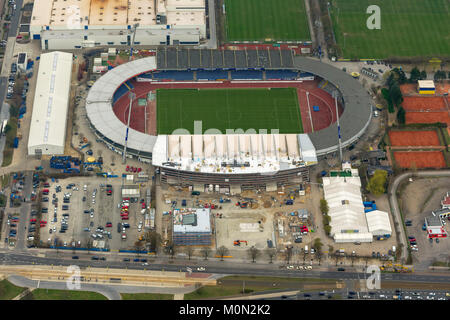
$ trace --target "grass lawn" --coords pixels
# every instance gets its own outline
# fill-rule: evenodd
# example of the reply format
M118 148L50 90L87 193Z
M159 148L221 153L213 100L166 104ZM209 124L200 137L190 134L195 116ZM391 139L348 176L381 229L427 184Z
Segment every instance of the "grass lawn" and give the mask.
M42 289L35 289L26 299L35 300L107 300L107 298L99 293L86 291L70 291L66 290Z
M304 1L292 0L225 0L226 32L228 41L287 41L291 40L304 41L310 40L309 28L305 8Z
M147 293L133 294L121 293L122 299L125 300L173 300L173 295L171 294L157 294Z
M332 0L333 5L331 11L333 26L337 43L340 49L340 56L344 58L366 58L381 59L392 57L450 56L450 4L448 0L432 0L428 1L418 0ZM379 5L381 13L381 30L368 30L366 22L370 15L365 12L370 5Z
M12 299L27 289L23 287L18 287L14 285L10 282L8 280L4 279L5 280L0 281L0 300L10 300Z
M199 299L220 297L238 295L242 294L243 284L245 280L245 290L247 294L249 293L269 291L292 288L301 288L303 284L323 284L327 286L330 285L331 290L335 288L336 280L330 279L297 278L268 277L258 276L252 276L248 277L242 276L230 276L221 278L216 286L204 286L191 293L184 295L184 300L192 300ZM276 286L272 285L276 282Z
M259 88L251 89L157 89L157 118L158 134L172 134L174 130L182 128L188 130L190 134L194 134L194 121L202 120L202 134L208 129L214 128L225 134L227 129L242 129L246 131L253 128L258 133L260 129L267 129L268 134L273 129L277 129L281 133L303 133L302 124L296 89L292 88Z

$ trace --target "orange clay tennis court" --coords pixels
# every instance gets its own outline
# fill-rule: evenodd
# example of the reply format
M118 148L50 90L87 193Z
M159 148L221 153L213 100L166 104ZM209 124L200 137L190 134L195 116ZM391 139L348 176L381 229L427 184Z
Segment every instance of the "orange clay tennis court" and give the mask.
M428 110L443 111L447 111L446 103L445 102L444 97L427 97L409 96L405 96L402 104L403 108L407 111L424 111Z
M450 118L449 114L446 110L445 112L406 112L405 116L406 124L421 123L436 123L438 122L443 123L448 123L446 124L450 126Z
M426 152L414 151L395 151L394 156L395 160L400 167L405 168L411 168L413 163L416 168L442 168L447 167L444 158L443 153L438 151L430 151Z
M439 146L440 142L436 131L432 130L428 130L424 131L389 131L389 138L392 146Z

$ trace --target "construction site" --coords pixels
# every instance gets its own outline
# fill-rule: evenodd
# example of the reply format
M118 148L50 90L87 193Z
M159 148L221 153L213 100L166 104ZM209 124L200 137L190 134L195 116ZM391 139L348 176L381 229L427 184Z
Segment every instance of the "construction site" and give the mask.
M180 224L186 220L186 224L191 224L194 213L200 210L208 210L210 217L210 229L201 228L202 222L198 222L197 227L206 231L210 231L211 249L216 249L223 246L227 248L232 256L243 254L248 249L252 247L262 250L269 248L276 248L282 251L288 246L300 246L312 241L311 233L315 233L315 223L311 210L315 207L311 198L309 185L297 185L297 186L273 192L263 192L259 190L245 190L238 196L233 196L210 192L203 193L192 191L187 188L173 187L169 186L166 190L161 190L156 210L162 212L162 239L168 241L172 240L180 245L188 245L200 248L208 244L198 239L181 244L177 235L180 231ZM185 230L184 239L189 239L189 230Z

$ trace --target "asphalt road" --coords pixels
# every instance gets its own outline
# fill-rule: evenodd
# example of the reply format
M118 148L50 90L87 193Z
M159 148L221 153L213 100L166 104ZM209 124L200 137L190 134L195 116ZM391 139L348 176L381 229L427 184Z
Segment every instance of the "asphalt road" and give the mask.
M16 250L24 250L26 246L27 242L26 238L28 234L29 222L30 217L29 213L31 212L31 202L26 202L21 204L20 208L19 223L18 222L17 236L15 246ZM29 197L32 191L32 172L26 172L25 174L23 194L24 196Z
M20 13L20 8L22 8L23 2L23 0L16 0L16 6L17 8L14 13L11 19L11 22L9 26L8 37L13 37L15 38L17 36L20 19L21 11ZM5 100L8 83L7 77L0 77L0 108L3 108L3 104L4 100ZM9 66L12 62L7 60L4 66L9 68ZM7 48L5 48L5 53L7 50ZM5 6L7 5L6 3Z
M6 265L60 265L67 266L75 264L81 268L90 266L93 267L103 268L107 267L111 268L143 270L142 269L150 270L179 271L186 272L186 269L189 265L196 273L196 267L194 263L187 265L184 263L179 265L175 264L161 264L151 263L147 266L144 266L140 263L116 261L95 261L89 260L77 253L80 259L75 261L70 259L72 255L72 251L68 250L69 252L60 253L65 259L61 257L49 258L33 256L28 253L6 252L0 252L0 263ZM323 278L328 279L351 280L365 279L367 274L359 272L318 271L281 270L273 266L268 266L264 269L258 268L254 268L250 265L222 266L220 261L209 263L205 272L218 274L265 276L277 276L303 278ZM403 281L412 282L441 283L443 282L450 283L450 275L435 274L393 273L381 273L381 281Z

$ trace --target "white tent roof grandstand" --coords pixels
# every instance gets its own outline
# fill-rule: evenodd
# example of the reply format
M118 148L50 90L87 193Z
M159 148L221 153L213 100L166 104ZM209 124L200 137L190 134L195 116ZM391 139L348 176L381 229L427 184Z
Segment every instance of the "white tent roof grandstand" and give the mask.
M153 151L152 163L156 166L174 168L180 170L211 173L225 173L229 174L250 173L271 173L283 170L306 166L317 162L313 145L306 134L227 134L223 135L159 135ZM304 158L305 153L308 161L307 163Z
M68 109L72 69L72 54L63 52L55 51L56 52L46 53L41 55L34 100L33 107L28 144L28 153L33 156L38 149L42 150L42 154L63 154L64 150L67 116Z

